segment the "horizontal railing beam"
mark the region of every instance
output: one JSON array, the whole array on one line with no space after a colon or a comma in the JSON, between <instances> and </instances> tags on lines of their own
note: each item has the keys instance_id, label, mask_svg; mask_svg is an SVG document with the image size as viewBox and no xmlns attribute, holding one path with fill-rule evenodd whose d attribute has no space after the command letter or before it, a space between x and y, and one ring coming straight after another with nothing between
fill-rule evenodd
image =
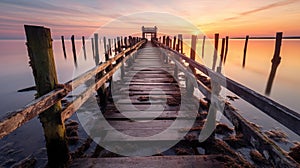
<instances>
[{"instance_id":1,"label":"horizontal railing beam","mask_svg":"<svg viewBox=\"0 0 300 168\"><path fill-rule=\"evenodd\" d=\"M157 42L160 46L172 52L177 55L188 63L193 67L199 70L203 73L208 76L213 80L219 81L223 81L225 82L220 82L220 86L221 85L237 95L263 112L271 117L291 130L300 136L300 114L274 101L236 82L227 77L226 77L219 73L215 72L203 65L202 65L180 53L171 49L163 44Z\"/></svg>"},{"instance_id":2,"label":"horizontal railing beam","mask_svg":"<svg viewBox=\"0 0 300 168\"><path fill-rule=\"evenodd\" d=\"M21 126L28 121L39 115L41 113L46 110L65 97L69 93L85 82L90 79L96 74L104 70L114 62L127 53L140 47L145 41L140 41L140 42L131 47L130 47L118 54L114 57L102 64L92 69L72 80L62 85L57 89L33 101L29 104L24 107L24 108L11 112L0 119L0 139L7 135Z\"/></svg>"}]
</instances>

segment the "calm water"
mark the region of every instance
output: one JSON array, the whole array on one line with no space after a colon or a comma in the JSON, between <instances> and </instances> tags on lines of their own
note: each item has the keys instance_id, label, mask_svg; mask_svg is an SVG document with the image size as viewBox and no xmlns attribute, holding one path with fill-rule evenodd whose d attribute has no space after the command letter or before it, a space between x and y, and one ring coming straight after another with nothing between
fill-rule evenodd
<instances>
[{"instance_id":1,"label":"calm water","mask_svg":"<svg viewBox=\"0 0 300 168\"><path fill-rule=\"evenodd\" d=\"M34 86L33 76L29 66L27 52L24 40L0 40L0 110L0 117L8 112L22 107L34 99L34 91L18 93L17 90L32 86ZM242 58L243 54L244 40L230 40L228 53L225 67L222 72L227 76L237 81L262 94L264 94L268 78L271 68L271 60L273 56L274 48L274 40L255 40L249 39L246 66L242 69ZM269 97L298 112L300 111L299 94L300 78L297 74L300 70L300 60L299 55L300 51L300 40L283 40L281 55L282 59L276 74L270 96ZM0 150L0 167L4 165L8 158L12 163L26 157L33 152L35 156L39 156L41 160L46 157L41 125L36 118L31 121L8 136L0 140ZM81 52L82 45L81 40L76 40L77 62L77 68L74 67L73 58L70 41L66 39L67 59L64 58L60 40L54 40L53 44L55 59L59 82L63 83L86 71L96 65L92 56L91 44L88 38L86 44L87 57L86 60ZM244 102L240 103L238 101L232 103L237 107L243 111L243 115L251 119L260 118L256 123L263 125L268 120L266 129L278 127L277 123L269 121L269 118ZM204 62L210 68L212 64L212 48L206 40L205 56L203 60L200 60L202 49L202 40L198 40L197 49L199 56L198 61ZM297 140L298 136L296 136L284 129L286 131ZM186 46L184 53L189 54L189 50ZM186 44L191 43L187 39ZM9 152L8 149L15 149ZM26 138L26 142L21 140ZM99 51L103 51L101 47ZM102 52L99 54L104 56ZM5 164L10 166L10 163Z\"/></svg>"}]
</instances>

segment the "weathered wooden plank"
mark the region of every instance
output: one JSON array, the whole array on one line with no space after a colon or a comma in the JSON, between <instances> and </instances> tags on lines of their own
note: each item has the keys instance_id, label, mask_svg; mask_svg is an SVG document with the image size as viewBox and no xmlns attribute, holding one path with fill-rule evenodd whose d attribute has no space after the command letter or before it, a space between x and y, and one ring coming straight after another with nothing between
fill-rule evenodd
<instances>
[{"instance_id":1,"label":"weathered wooden plank","mask_svg":"<svg viewBox=\"0 0 300 168\"><path fill-rule=\"evenodd\" d=\"M110 168L129 168L127 167L134 168L154 168L152 167L161 168L187 168L210 167L224 167L224 163L221 161L222 155L198 155L196 156L161 156L139 157L130 157L108 158L95 158L77 159L71 164L70 168L84 167L95 168L101 167Z\"/></svg>"}]
</instances>

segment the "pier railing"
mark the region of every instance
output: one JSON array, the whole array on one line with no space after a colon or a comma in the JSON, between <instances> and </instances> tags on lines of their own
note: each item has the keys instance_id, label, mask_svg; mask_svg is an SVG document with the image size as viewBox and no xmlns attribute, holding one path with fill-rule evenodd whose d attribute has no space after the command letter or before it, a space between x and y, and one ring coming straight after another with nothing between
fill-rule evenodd
<instances>
[{"instance_id":1,"label":"pier railing","mask_svg":"<svg viewBox=\"0 0 300 168\"><path fill-rule=\"evenodd\" d=\"M48 157L48 165L51 167L62 167L66 166L69 159L69 154L68 149L64 150L65 146L65 130L64 122L75 113L88 98L97 90L102 90L102 94L107 92L106 88L102 87L106 82L110 82L111 77L120 67L122 72L123 70L124 62L136 52L146 41L139 38L131 38L130 45L126 45L125 49L123 50L120 42L118 42L118 50L113 58L108 58L108 54L113 54L106 52L105 56L106 61L102 63L74 79L63 84L57 84L55 69L54 61L52 47L50 29L37 26L25 26L25 30L26 30L28 51L30 59L30 64L32 67L35 78L37 91L38 91L39 97L23 108L12 112L0 119L0 139L9 134L30 120L39 115L44 128ZM95 81L83 91L80 96L77 97L70 102L62 109L61 106L60 101L72 91L91 79ZM46 76L50 79L43 83L44 86L52 85L52 78L55 85L53 90L44 94L39 90L38 86L43 79L37 79L42 76L36 73L44 73L42 77ZM45 67L37 64L41 63L40 57L46 57L50 65ZM98 49L98 39L95 38L95 49ZM60 137L53 137L53 131L58 133ZM57 143L57 139L62 140L59 146ZM51 125L53 127L46 127L47 124ZM94 36L98 38L98 33ZM40 35L45 33L45 36ZM100 51L94 51L97 53ZM40 58L36 58L37 55ZM52 140L53 142L48 142Z\"/></svg>"},{"instance_id":2,"label":"pier railing","mask_svg":"<svg viewBox=\"0 0 300 168\"><path fill-rule=\"evenodd\" d=\"M195 61L195 54L192 50L195 50L196 46L196 42L195 37L192 36L191 46L191 53L190 57L180 53L176 44L172 47L171 43L155 41L156 46L163 48L167 51L163 53L166 62L173 62L175 67L174 74L175 78L181 70L187 78L197 78L198 90L211 101L212 105L217 106L218 104L225 103L224 110L223 112L226 118L234 125L236 133L242 135L244 139L260 152L265 154L265 157L278 167L292 167L298 165L290 156L265 135L261 131L260 129L245 119L229 104L223 100L218 98L218 95L213 97L215 100L213 105L212 98L212 91L211 87L207 85L208 78L210 78L210 84L212 84L215 80L218 86L214 85L213 87L217 87L222 86L234 93L257 108L299 135L300 135L300 114L248 88L224 76L220 72L220 66L216 72L205 66ZM206 75L196 75L195 70L196 69ZM187 63L192 72L188 71L186 66L184 65L183 61ZM194 90L194 88L187 88L187 90ZM188 87L194 87L191 85L185 85ZM181 43L179 39L178 43Z\"/></svg>"}]
</instances>

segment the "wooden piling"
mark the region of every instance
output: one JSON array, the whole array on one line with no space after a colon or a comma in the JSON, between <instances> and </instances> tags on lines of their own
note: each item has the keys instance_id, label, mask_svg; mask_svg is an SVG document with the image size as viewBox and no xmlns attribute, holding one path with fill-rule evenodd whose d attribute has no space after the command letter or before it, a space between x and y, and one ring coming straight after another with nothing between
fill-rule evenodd
<instances>
[{"instance_id":1,"label":"wooden piling","mask_svg":"<svg viewBox=\"0 0 300 168\"><path fill-rule=\"evenodd\" d=\"M274 54L272 60L271 59L272 65L271 70L267 84L267 86L265 92L266 95L269 95L271 91L272 86L275 76L277 69L281 61L280 53L282 40L282 34L284 33L280 32L277 32L276 34L276 38Z\"/></svg>"},{"instance_id":2,"label":"wooden piling","mask_svg":"<svg viewBox=\"0 0 300 168\"><path fill-rule=\"evenodd\" d=\"M108 39L108 53L109 54L105 55L106 62L108 60L110 55L112 55L111 43L111 39Z\"/></svg>"},{"instance_id":3,"label":"wooden piling","mask_svg":"<svg viewBox=\"0 0 300 168\"><path fill-rule=\"evenodd\" d=\"M82 44L84 56L85 61L87 59L86 54L85 40L85 38L86 37L82 36Z\"/></svg>"},{"instance_id":4,"label":"wooden piling","mask_svg":"<svg viewBox=\"0 0 300 168\"><path fill-rule=\"evenodd\" d=\"M225 64L227 56L228 50L228 44L229 36L226 36L225 41L225 48L224 61L223 60L224 64Z\"/></svg>"},{"instance_id":5,"label":"wooden piling","mask_svg":"<svg viewBox=\"0 0 300 168\"><path fill-rule=\"evenodd\" d=\"M61 36L62 44L62 46L65 60L67 58L66 51L65 47L64 36Z\"/></svg>"},{"instance_id":6,"label":"wooden piling","mask_svg":"<svg viewBox=\"0 0 300 168\"><path fill-rule=\"evenodd\" d=\"M196 35L192 35L191 45L190 54L190 58L194 61L195 61L196 51L197 36ZM194 74L196 73L195 68L193 68L190 64L190 68Z\"/></svg>"},{"instance_id":7,"label":"wooden piling","mask_svg":"<svg viewBox=\"0 0 300 168\"><path fill-rule=\"evenodd\" d=\"M176 50L176 36L174 36L173 43L173 50Z\"/></svg>"},{"instance_id":8,"label":"wooden piling","mask_svg":"<svg viewBox=\"0 0 300 168\"><path fill-rule=\"evenodd\" d=\"M183 38L182 34L178 34L178 52L179 50L182 55L183 53Z\"/></svg>"},{"instance_id":9,"label":"wooden piling","mask_svg":"<svg viewBox=\"0 0 300 168\"><path fill-rule=\"evenodd\" d=\"M95 62L96 66L98 66L100 61L99 55L98 40L98 33L95 33L94 36L94 41L95 45L94 43L95 47Z\"/></svg>"},{"instance_id":10,"label":"wooden piling","mask_svg":"<svg viewBox=\"0 0 300 168\"><path fill-rule=\"evenodd\" d=\"M165 46L166 42L166 38L167 37L163 36L163 43Z\"/></svg>"},{"instance_id":11,"label":"wooden piling","mask_svg":"<svg viewBox=\"0 0 300 168\"><path fill-rule=\"evenodd\" d=\"M93 58L95 58L94 44L94 39L92 37L91 40L92 50Z\"/></svg>"},{"instance_id":12,"label":"wooden piling","mask_svg":"<svg viewBox=\"0 0 300 168\"><path fill-rule=\"evenodd\" d=\"M117 43L115 37L114 39L114 46L115 54L116 56L118 52L117 49Z\"/></svg>"},{"instance_id":13,"label":"wooden piling","mask_svg":"<svg viewBox=\"0 0 300 168\"><path fill-rule=\"evenodd\" d=\"M244 49L243 60L243 65L242 63L243 69L245 67L246 59L247 46L248 44L249 35L247 35L245 41Z\"/></svg>"},{"instance_id":14,"label":"wooden piling","mask_svg":"<svg viewBox=\"0 0 300 168\"><path fill-rule=\"evenodd\" d=\"M76 53L75 40L74 35L72 35L71 38L72 45L72 49L74 61L75 67L77 67L77 58Z\"/></svg>"},{"instance_id":15,"label":"wooden piling","mask_svg":"<svg viewBox=\"0 0 300 168\"><path fill-rule=\"evenodd\" d=\"M121 53L122 52L121 43L120 37L117 37L117 47L118 53ZM134 45L134 44L133 43L133 45Z\"/></svg>"},{"instance_id":16,"label":"wooden piling","mask_svg":"<svg viewBox=\"0 0 300 168\"><path fill-rule=\"evenodd\" d=\"M206 36L204 34L203 38L202 47L202 58L204 58L204 55L205 43Z\"/></svg>"},{"instance_id":17,"label":"wooden piling","mask_svg":"<svg viewBox=\"0 0 300 168\"><path fill-rule=\"evenodd\" d=\"M103 37L103 41L104 53L107 54L107 50L106 37Z\"/></svg>"},{"instance_id":18,"label":"wooden piling","mask_svg":"<svg viewBox=\"0 0 300 168\"><path fill-rule=\"evenodd\" d=\"M214 37L214 49L213 62L212 69L214 72L216 65L217 57L218 49L219 35L217 32Z\"/></svg>"},{"instance_id":19,"label":"wooden piling","mask_svg":"<svg viewBox=\"0 0 300 168\"><path fill-rule=\"evenodd\" d=\"M225 48L225 38L222 38L221 52L220 55L219 67L217 68L217 72L220 73L221 73L222 69L222 67L224 56L225 52L224 54Z\"/></svg>"},{"instance_id":20,"label":"wooden piling","mask_svg":"<svg viewBox=\"0 0 300 168\"><path fill-rule=\"evenodd\" d=\"M54 59L50 29L38 26L24 25L26 34L28 54L30 59L30 65L31 65L37 89L38 97L42 96L55 89L55 87L58 83ZM61 112L61 104L62 103L58 102L47 110L39 115L40 120L43 126L46 143L48 159L48 166L52 168L57 167L66 167L70 159L65 130L65 126L60 114Z\"/></svg>"}]
</instances>

